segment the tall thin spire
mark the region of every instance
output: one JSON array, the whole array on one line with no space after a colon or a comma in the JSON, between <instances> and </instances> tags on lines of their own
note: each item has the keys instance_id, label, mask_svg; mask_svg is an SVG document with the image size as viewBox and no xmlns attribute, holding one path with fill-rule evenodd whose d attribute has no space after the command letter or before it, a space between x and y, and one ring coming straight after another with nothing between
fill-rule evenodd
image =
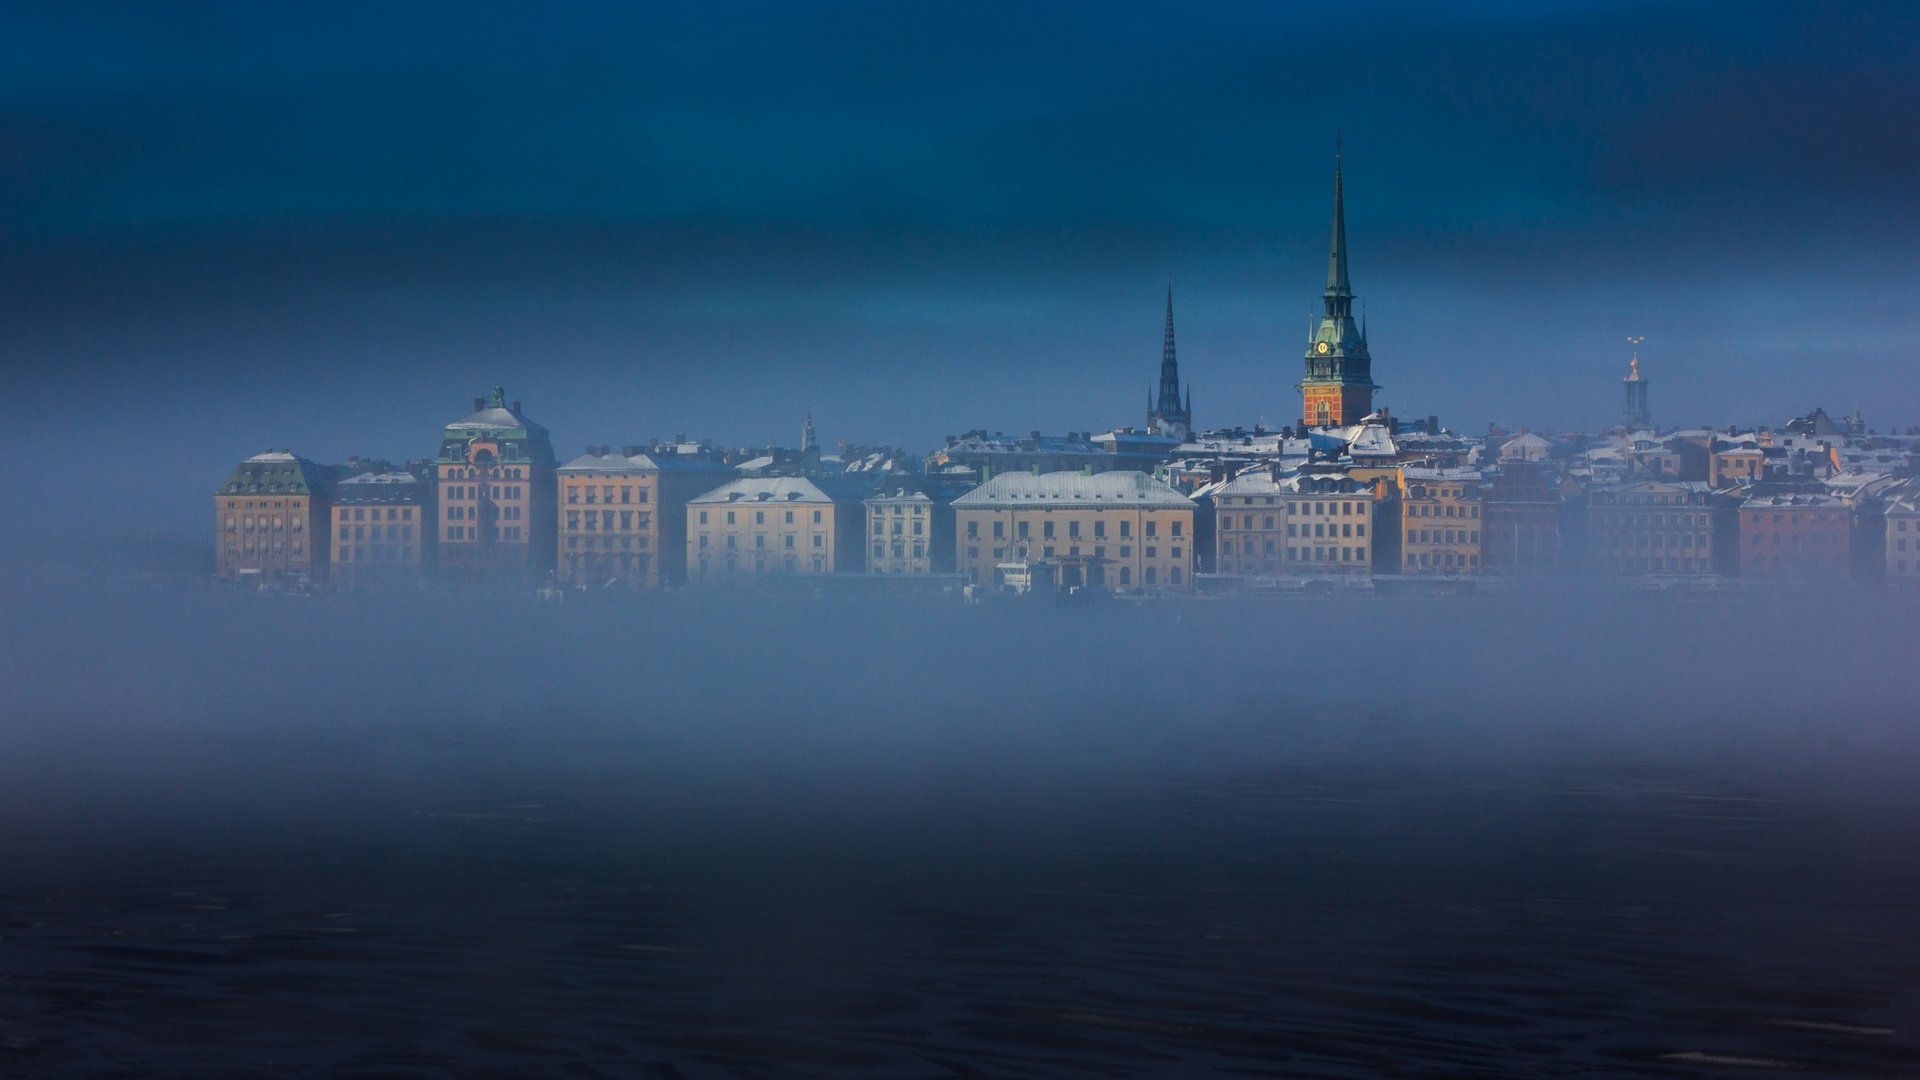
<instances>
[{"instance_id":1,"label":"tall thin spire","mask_svg":"<svg viewBox=\"0 0 1920 1080\"><path fill-rule=\"evenodd\" d=\"M818 446L817 436L810 410L805 413L800 451L804 453L817 450Z\"/></svg>"},{"instance_id":2,"label":"tall thin spire","mask_svg":"<svg viewBox=\"0 0 1920 1080\"><path fill-rule=\"evenodd\" d=\"M1342 159L1341 139L1336 135L1336 171L1334 185L1332 223L1326 293L1330 296L1351 294L1348 272L1346 234L1344 221Z\"/></svg>"},{"instance_id":3,"label":"tall thin spire","mask_svg":"<svg viewBox=\"0 0 1920 1080\"><path fill-rule=\"evenodd\" d=\"M1190 424L1190 411L1183 407L1176 349L1171 278L1169 274L1163 340L1163 354L1157 395L1150 395L1148 425L1150 431L1166 433L1177 426L1183 437Z\"/></svg>"}]
</instances>

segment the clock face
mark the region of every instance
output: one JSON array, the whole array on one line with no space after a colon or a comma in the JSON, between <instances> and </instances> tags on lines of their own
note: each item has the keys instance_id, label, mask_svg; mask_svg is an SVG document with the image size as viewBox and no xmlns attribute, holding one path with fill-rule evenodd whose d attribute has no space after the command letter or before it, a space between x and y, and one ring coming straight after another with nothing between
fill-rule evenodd
<instances>
[{"instance_id":1,"label":"clock face","mask_svg":"<svg viewBox=\"0 0 1920 1080\"><path fill-rule=\"evenodd\" d=\"M1321 341L1316 344L1316 352L1323 355L1329 352L1330 348L1328 343L1324 341Z\"/></svg>"}]
</instances>

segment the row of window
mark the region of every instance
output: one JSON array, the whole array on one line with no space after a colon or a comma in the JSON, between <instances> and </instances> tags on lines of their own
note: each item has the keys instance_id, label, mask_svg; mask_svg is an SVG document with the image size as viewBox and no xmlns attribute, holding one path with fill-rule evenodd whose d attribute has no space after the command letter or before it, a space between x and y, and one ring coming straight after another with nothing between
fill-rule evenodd
<instances>
[{"instance_id":1,"label":"row of window","mask_svg":"<svg viewBox=\"0 0 1920 1080\"><path fill-rule=\"evenodd\" d=\"M243 552L247 555L289 554L296 556L304 554L303 544L298 539L287 545L276 539L270 545L264 540L257 544L250 539L243 545L230 543L225 550L229 558L238 558Z\"/></svg>"},{"instance_id":2,"label":"row of window","mask_svg":"<svg viewBox=\"0 0 1920 1080\"><path fill-rule=\"evenodd\" d=\"M757 509L754 513L754 524L766 524L766 511ZM811 523L818 524L823 523L823 511L815 508L811 513ZM725 523L729 525L737 524L736 511L728 509L725 513ZM701 510L697 512L697 523L704 525L709 523L709 511ZM792 525L795 521L795 510L784 510L784 523Z\"/></svg>"},{"instance_id":3,"label":"row of window","mask_svg":"<svg viewBox=\"0 0 1920 1080\"><path fill-rule=\"evenodd\" d=\"M1457 517L1478 519L1480 507L1474 504L1459 506L1452 504L1438 505L1411 501L1405 504L1405 517Z\"/></svg>"},{"instance_id":4,"label":"row of window","mask_svg":"<svg viewBox=\"0 0 1920 1080\"><path fill-rule=\"evenodd\" d=\"M382 545L369 546L339 547L335 550L334 561L338 563L397 562L411 563L413 559L413 549L411 545Z\"/></svg>"},{"instance_id":5,"label":"row of window","mask_svg":"<svg viewBox=\"0 0 1920 1080\"><path fill-rule=\"evenodd\" d=\"M766 546L767 533L753 534L754 548L764 550ZM735 549L739 547L737 534L726 534L724 548ZM824 534L811 534L811 547L818 549L824 549ZM710 548L710 535L702 533L697 537L697 548L704 549ZM789 549L795 548L795 534L783 534L783 547Z\"/></svg>"},{"instance_id":6,"label":"row of window","mask_svg":"<svg viewBox=\"0 0 1920 1080\"><path fill-rule=\"evenodd\" d=\"M873 535L885 535L886 522L877 518L873 522ZM912 523L912 533L916 536L924 535L925 521L915 519ZM904 521L895 519L892 523L892 535L903 535Z\"/></svg>"},{"instance_id":7,"label":"row of window","mask_svg":"<svg viewBox=\"0 0 1920 1080\"><path fill-rule=\"evenodd\" d=\"M1425 569L1477 569L1479 565L1479 555L1470 553L1458 555L1451 551L1442 553L1407 553L1405 565L1410 568Z\"/></svg>"},{"instance_id":8,"label":"row of window","mask_svg":"<svg viewBox=\"0 0 1920 1080\"><path fill-rule=\"evenodd\" d=\"M382 507L366 507L362 506L348 507L336 507L336 520L345 521L382 521ZM414 508L389 506L384 508L385 513L384 520L391 521L412 521L414 516Z\"/></svg>"},{"instance_id":9,"label":"row of window","mask_svg":"<svg viewBox=\"0 0 1920 1080\"><path fill-rule=\"evenodd\" d=\"M278 516L272 517L260 516L257 521L253 515L245 515L237 522L236 515L227 515L224 523L226 532L231 533L238 531L252 532L258 529L264 531L278 530L290 527L292 531L299 532L304 530L304 519L300 517L292 517L289 521Z\"/></svg>"},{"instance_id":10,"label":"row of window","mask_svg":"<svg viewBox=\"0 0 1920 1080\"><path fill-rule=\"evenodd\" d=\"M454 485L442 487L442 501L474 500L482 498L512 501L523 499L525 489L519 485Z\"/></svg>"},{"instance_id":11,"label":"row of window","mask_svg":"<svg viewBox=\"0 0 1920 1080\"><path fill-rule=\"evenodd\" d=\"M616 538L607 536L593 537L572 536L566 538L565 547L570 550L590 550L596 547L610 551L616 544ZM617 537L617 547L622 550L632 550L636 548L644 552L650 545L650 537L642 536L637 538L631 537Z\"/></svg>"},{"instance_id":12,"label":"row of window","mask_svg":"<svg viewBox=\"0 0 1920 1080\"><path fill-rule=\"evenodd\" d=\"M886 545L882 542L875 542L872 547L872 554L876 559L886 557ZM897 558L902 558L906 556L904 543L896 541L892 544L892 557ZM917 559L925 556L925 546L923 542L917 541L912 544L912 557Z\"/></svg>"},{"instance_id":13,"label":"row of window","mask_svg":"<svg viewBox=\"0 0 1920 1080\"><path fill-rule=\"evenodd\" d=\"M1118 522L1118 536L1124 539L1132 537L1132 519L1123 519ZM1082 537L1080 520L1069 520L1067 524L1067 535L1070 540ZM1042 524L1042 539L1056 538L1056 521L1046 519ZM1093 523L1092 536L1097 539L1106 538L1106 520L1096 519ZM1016 523L1016 536L1021 539L1031 538L1030 522L1023 520ZM1158 536L1158 521L1150 519L1143 524L1144 536L1151 538ZM996 540L1005 538L1005 521L996 519L992 523L992 535ZM979 521L967 520L965 536L971 540L979 537ZM1177 537L1184 536L1184 520L1175 520L1170 523L1170 536Z\"/></svg>"},{"instance_id":14,"label":"row of window","mask_svg":"<svg viewBox=\"0 0 1920 1080\"><path fill-rule=\"evenodd\" d=\"M1412 544L1479 544L1480 538L1478 530L1430 529L1409 529L1407 535L1407 543Z\"/></svg>"},{"instance_id":15,"label":"row of window","mask_svg":"<svg viewBox=\"0 0 1920 1080\"><path fill-rule=\"evenodd\" d=\"M481 538L480 526L471 526L451 525L446 528L446 539L450 541L478 542ZM492 538L499 541L519 542L525 539L522 527L497 525L492 530Z\"/></svg>"},{"instance_id":16,"label":"row of window","mask_svg":"<svg viewBox=\"0 0 1920 1080\"><path fill-rule=\"evenodd\" d=\"M619 504L647 504L650 500L650 488L644 486L636 487L632 485L603 485L599 487L565 484L566 502L570 504L604 502L610 504L615 503L617 494Z\"/></svg>"},{"instance_id":17,"label":"row of window","mask_svg":"<svg viewBox=\"0 0 1920 1080\"><path fill-rule=\"evenodd\" d=\"M383 526L351 525L344 524L339 527L338 538L342 541L378 540L382 538L380 532ZM411 541L413 537L413 525L385 525L385 540L390 542L399 541ZM372 535L368 536L371 528Z\"/></svg>"},{"instance_id":18,"label":"row of window","mask_svg":"<svg viewBox=\"0 0 1920 1080\"><path fill-rule=\"evenodd\" d=\"M650 530L652 524L650 511L583 511L569 510L566 514L566 529L570 531L615 531L616 515L618 513L618 531Z\"/></svg>"}]
</instances>

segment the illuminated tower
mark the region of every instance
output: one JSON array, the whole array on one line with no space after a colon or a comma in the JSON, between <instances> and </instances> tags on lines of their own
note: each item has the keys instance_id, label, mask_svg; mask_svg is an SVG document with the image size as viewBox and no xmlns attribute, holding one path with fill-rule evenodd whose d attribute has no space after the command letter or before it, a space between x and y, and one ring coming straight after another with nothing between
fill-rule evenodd
<instances>
[{"instance_id":1,"label":"illuminated tower","mask_svg":"<svg viewBox=\"0 0 1920 1080\"><path fill-rule=\"evenodd\" d=\"M1372 411L1372 396L1377 387L1371 377L1371 364L1364 327L1356 323L1352 314L1353 296L1349 280L1344 218L1341 155L1337 147L1329 262L1322 314L1310 338L1305 358L1305 376L1297 388L1303 393L1302 423L1310 427L1343 426L1357 423Z\"/></svg>"},{"instance_id":2,"label":"illuminated tower","mask_svg":"<svg viewBox=\"0 0 1920 1080\"><path fill-rule=\"evenodd\" d=\"M1147 428L1150 433L1165 435L1184 440L1191 432L1191 407L1190 394L1183 406L1176 357L1171 283L1168 289L1160 380L1157 401L1150 397Z\"/></svg>"},{"instance_id":3,"label":"illuminated tower","mask_svg":"<svg viewBox=\"0 0 1920 1080\"><path fill-rule=\"evenodd\" d=\"M1644 337L1629 337L1629 341L1634 347L1629 373L1623 381L1625 392L1622 416L1623 426L1630 430L1650 428L1652 423L1649 399L1650 381L1642 377L1636 346L1643 341Z\"/></svg>"}]
</instances>

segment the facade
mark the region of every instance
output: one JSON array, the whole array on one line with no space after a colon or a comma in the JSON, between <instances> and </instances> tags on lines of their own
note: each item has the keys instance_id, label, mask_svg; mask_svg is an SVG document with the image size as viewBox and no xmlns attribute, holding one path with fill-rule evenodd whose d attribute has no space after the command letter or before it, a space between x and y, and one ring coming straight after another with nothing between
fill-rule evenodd
<instances>
[{"instance_id":1,"label":"facade","mask_svg":"<svg viewBox=\"0 0 1920 1080\"><path fill-rule=\"evenodd\" d=\"M952 499L939 489L923 485L893 485L864 500L866 520L866 570L874 574L907 575L947 574L955 571Z\"/></svg>"},{"instance_id":2,"label":"facade","mask_svg":"<svg viewBox=\"0 0 1920 1080\"><path fill-rule=\"evenodd\" d=\"M734 480L687 502L687 565L689 581L704 583L742 583L774 575L857 573L863 569L865 508L860 493L820 477L750 477Z\"/></svg>"},{"instance_id":3,"label":"facade","mask_svg":"<svg viewBox=\"0 0 1920 1080\"><path fill-rule=\"evenodd\" d=\"M331 511L331 574L334 581L346 587L415 584L433 567L436 535L433 514L435 503L430 476L423 468L422 473L402 470L368 472L350 477L335 485Z\"/></svg>"},{"instance_id":4,"label":"facade","mask_svg":"<svg viewBox=\"0 0 1920 1080\"><path fill-rule=\"evenodd\" d=\"M1354 296L1350 288L1343 203L1343 185L1340 157L1336 152L1332 229L1326 289L1323 294L1323 314L1309 341L1305 359L1305 375L1298 388L1302 394L1302 424L1310 428L1342 427L1357 424L1372 411L1372 397L1377 387L1371 377L1371 363L1364 329L1351 315Z\"/></svg>"},{"instance_id":5,"label":"facade","mask_svg":"<svg viewBox=\"0 0 1920 1080\"><path fill-rule=\"evenodd\" d=\"M556 477L554 455L547 429L525 417L517 400L508 407L501 388L494 387L489 398L475 398L473 413L445 426L435 466L437 474L438 558L441 571L455 575L515 577L543 574L554 566Z\"/></svg>"},{"instance_id":6,"label":"facade","mask_svg":"<svg viewBox=\"0 0 1920 1080\"><path fill-rule=\"evenodd\" d=\"M1651 479L1597 488L1589 493L1588 524L1588 551L1599 570L1617 575L1725 573L1728 568L1728 537L1733 524L1725 520L1725 510L1703 482L1655 480Z\"/></svg>"},{"instance_id":7,"label":"facade","mask_svg":"<svg viewBox=\"0 0 1920 1080\"><path fill-rule=\"evenodd\" d=\"M1851 559L1853 512L1845 500L1829 494L1795 493L1751 496L1741 503L1738 512L1739 574L1751 577L1839 577L1847 575Z\"/></svg>"},{"instance_id":8,"label":"facade","mask_svg":"<svg viewBox=\"0 0 1920 1080\"><path fill-rule=\"evenodd\" d=\"M1401 469L1399 483L1401 548L1400 569L1403 574L1430 575L1479 574L1483 567L1483 525L1484 480L1480 471L1469 468L1407 468Z\"/></svg>"},{"instance_id":9,"label":"facade","mask_svg":"<svg viewBox=\"0 0 1920 1080\"><path fill-rule=\"evenodd\" d=\"M1211 488L1205 496L1213 505L1215 551L1214 572L1225 575L1273 575L1285 572L1287 526L1284 481L1275 477L1279 470L1273 466L1256 466Z\"/></svg>"},{"instance_id":10,"label":"facade","mask_svg":"<svg viewBox=\"0 0 1920 1080\"><path fill-rule=\"evenodd\" d=\"M284 449L256 454L236 466L216 492L216 578L258 584L291 584L324 579L328 566L328 530L331 490L327 470Z\"/></svg>"},{"instance_id":11,"label":"facade","mask_svg":"<svg viewBox=\"0 0 1920 1080\"><path fill-rule=\"evenodd\" d=\"M1915 481L1909 481L1887 499L1884 517L1885 552L1885 576L1888 581L1910 585L1920 584L1920 488Z\"/></svg>"},{"instance_id":12,"label":"facade","mask_svg":"<svg viewBox=\"0 0 1920 1080\"><path fill-rule=\"evenodd\" d=\"M1001 565L1047 562L1056 567L1056 584L1180 590L1191 588L1195 564L1196 503L1144 473L1128 471L1091 474L1066 472L1046 474L1016 473L996 477L954 501L960 569L979 585L995 583Z\"/></svg>"},{"instance_id":13,"label":"facade","mask_svg":"<svg viewBox=\"0 0 1920 1080\"><path fill-rule=\"evenodd\" d=\"M1147 422L1147 433L1172 438L1177 443L1184 440L1193 432L1190 389L1183 404L1176 354L1171 283L1168 287L1163 346L1163 353L1157 399L1150 394Z\"/></svg>"},{"instance_id":14,"label":"facade","mask_svg":"<svg viewBox=\"0 0 1920 1080\"><path fill-rule=\"evenodd\" d=\"M1505 575L1532 575L1552 573L1559 567L1561 543L1561 503L1557 473L1540 458L1519 458L1504 460L1488 481L1483 507L1482 552L1484 569L1489 573Z\"/></svg>"},{"instance_id":15,"label":"facade","mask_svg":"<svg viewBox=\"0 0 1920 1080\"><path fill-rule=\"evenodd\" d=\"M1281 481L1284 530L1285 569L1294 574L1371 574L1374 569L1374 549L1380 531L1374 527L1377 503L1374 486L1335 470L1306 471Z\"/></svg>"},{"instance_id":16,"label":"facade","mask_svg":"<svg viewBox=\"0 0 1920 1080\"><path fill-rule=\"evenodd\" d=\"M687 565L687 504L694 498L729 481L735 471L708 456L644 452L638 447L626 447L618 454L601 445L557 469L557 579L560 584L580 588L653 589L685 582Z\"/></svg>"}]
</instances>

